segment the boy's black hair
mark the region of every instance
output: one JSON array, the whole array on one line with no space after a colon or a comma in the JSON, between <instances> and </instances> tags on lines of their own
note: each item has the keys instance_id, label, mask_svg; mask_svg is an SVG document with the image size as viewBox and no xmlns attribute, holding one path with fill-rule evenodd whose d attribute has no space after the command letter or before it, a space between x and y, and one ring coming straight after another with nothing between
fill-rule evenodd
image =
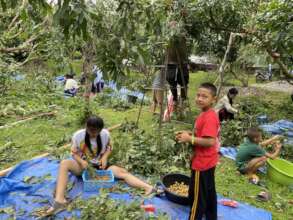
<instances>
[{"instance_id":1,"label":"boy's black hair","mask_svg":"<svg viewBox=\"0 0 293 220\"><path fill-rule=\"evenodd\" d=\"M247 138L252 142L254 142L255 138L256 138L260 137L258 136L262 134L261 129L260 129L256 127L252 127L248 129L247 132Z\"/></svg>"},{"instance_id":2,"label":"boy's black hair","mask_svg":"<svg viewBox=\"0 0 293 220\"><path fill-rule=\"evenodd\" d=\"M86 126L88 128L92 128L99 129L99 130L103 129L104 125L103 119L99 117L95 116L91 116L87 119ZM97 155L94 155L90 141L90 137L88 133L86 131L85 139L85 143L91 153L94 157L99 155L102 149L102 145L101 138L100 134L98 135L96 139L97 145Z\"/></svg>"},{"instance_id":3,"label":"boy's black hair","mask_svg":"<svg viewBox=\"0 0 293 220\"><path fill-rule=\"evenodd\" d=\"M229 88L228 94L235 95L239 94L238 93L238 90L235 88L231 88L230 90Z\"/></svg>"},{"instance_id":4,"label":"boy's black hair","mask_svg":"<svg viewBox=\"0 0 293 220\"><path fill-rule=\"evenodd\" d=\"M211 94L214 96L218 95L217 94L217 88L212 83L206 82L201 84L200 84L199 88L204 88L210 90Z\"/></svg>"}]
</instances>

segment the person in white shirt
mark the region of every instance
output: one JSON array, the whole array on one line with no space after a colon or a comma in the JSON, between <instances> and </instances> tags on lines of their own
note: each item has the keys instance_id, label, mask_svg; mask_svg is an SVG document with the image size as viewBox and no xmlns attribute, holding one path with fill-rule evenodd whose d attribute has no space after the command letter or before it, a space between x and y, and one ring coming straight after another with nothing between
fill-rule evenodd
<instances>
[{"instance_id":1,"label":"person in white shirt","mask_svg":"<svg viewBox=\"0 0 293 220\"><path fill-rule=\"evenodd\" d=\"M65 78L66 78L64 90L64 93L69 95L71 96L75 96L77 92L78 88L78 84L76 80L73 79L73 74L66 74Z\"/></svg>"},{"instance_id":2,"label":"person in white shirt","mask_svg":"<svg viewBox=\"0 0 293 220\"><path fill-rule=\"evenodd\" d=\"M104 87L103 73L102 73L101 69L100 69L95 65L93 68L93 72L96 77L95 78L92 85L92 93L98 93L102 92L102 91Z\"/></svg>"},{"instance_id":3,"label":"person in white shirt","mask_svg":"<svg viewBox=\"0 0 293 220\"><path fill-rule=\"evenodd\" d=\"M122 179L130 186L143 189L145 191L145 195L149 195L152 193L161 193L160 189L152 186L136 177L123 168L108 163L108 157L111 155L112 147L109 131L103 128L104 124L103 119L92 115L87 121L85 130L84 128L75 132L72 138L72 148L71 146L72 159L61 160L57 181L56 190L54 202L52 207L48 209L45 215L46 216L53 214L67 205L67 201L65 197L66 188L68 180L68 173L70 172L79 177L85 169L89 166L89 163L98 169L102 169L111 170L115 178Z\"/></svg>"},{"instance_id":4,"label":"person in white shirt","mask_svg":"<svg viewBox=\"0 0 293 220\"><path fill-rule=\"evenodd\" d=\"M237 95L238 94L238 90L235 88L231 88L226 95L219 100L214 108L218 114L220 120L222 123L222 121L234 119L234 114L238 113L238 111L237 109L233 107L233 101Z\"/></svg>"}]
</instances>

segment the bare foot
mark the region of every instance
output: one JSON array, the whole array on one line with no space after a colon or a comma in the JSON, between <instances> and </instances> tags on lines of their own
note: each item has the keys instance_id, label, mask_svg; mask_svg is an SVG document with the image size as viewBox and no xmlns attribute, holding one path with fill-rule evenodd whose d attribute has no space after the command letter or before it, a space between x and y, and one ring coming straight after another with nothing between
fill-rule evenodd
<instances>
[{"instance_id":1,"label":"bare foot","mask_svg":"<svg viewBox=\"0 0 293 220\"><path fill-rule=\"evenodd\" d=\"M258 184L259 182L259 178L256 174L252 174L248 176L250 182L255 183L253 184Z\"/></svg>"},{"instance_id":2,"label":"bare foot","mask_svg":"<svg viewBox=\"0 0 293 220\"><path fill-rule=\"evenodd\" d=\"M56 200L55 199L53 206L52 206L46 211L46 215L50 215L54 213L56 211L60 209L61 209L66 206L67 202L65 199L61 202Z\"/></svg>"}]
</instances>

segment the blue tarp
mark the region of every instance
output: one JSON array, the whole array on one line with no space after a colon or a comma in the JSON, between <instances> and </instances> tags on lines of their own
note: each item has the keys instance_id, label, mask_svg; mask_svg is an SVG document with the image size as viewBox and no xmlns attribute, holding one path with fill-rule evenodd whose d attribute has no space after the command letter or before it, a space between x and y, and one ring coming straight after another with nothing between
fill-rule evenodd
<instances>
[{"instance_id":1,"label":"blue tarp","mask_svg":"<svg viewBox=\"0 0 293 220\"><path fill-rule=\"evenodd\" d=\"M268 133L273 134L280 134L286 136L290 138L293 138L293 123L292 121L284 120L280 120L278 121L273 123L261 125L260 127L265 131Z\"/></svg>"},{"instance_id":2,"label":"blue tarp","mask_svg":"<svg viewBox=\"0 0 293 220\"><path fill-rule=\"evenodd\" d=\"M136 97L140 100L143 98L143 93L142 93L138 91L133 91L129 90L125 87L122 87L119 89L118 90L117 83L111 80L112 81L105 82L105 88L109 88L113 90L115 92L111 95L114 97L118 97L124 100L127 100L127 95L135 96ZM146 100L146 97L145 98Z\"/></svg>"},{"instance_id":3,"label":"blue tarp","mask_svg":"<svg viewBox=\"0 0 293 220\"><path fill-rule=\"evenodd\" d=\"M21 74L18 74L12 77L17 81L20 81L24 79L25 79L25 75Z\"/></svg>"},{"instance_id":4,"label":"blue tarp","mask_svg":"<svg viewBox=\"0 0 293 220\"><path fill-rule=\"evenodd\" d=\"M59 161L46 157L42 158L24 161L18 165L9 173L4 177L0 178L0 208L8 207L12 206L16 209L16 213L20 213L21 210L25 212L20 214L16 219L23 220L35 219L30 215L34 209L49 205L48 200L52 202L52 196L55 185L59 165ZM235 208L226 207L219 204L218 207L218 211L219 219L224 220L248 220L252 219L263 220L272 220L271 213L264 210L256 208L246 204L239 203L239 207L234 209ZM159 211L168 213L172 220L179 219L181 220L188 219L189 207L178 205L169 201L164 197L160 198L156 197L145 201L146 204L153 204ZM70 198L75 198L76 196L80 196L85 199L91 196L97 196L98 192L91 193L83 191L83 183L81 179L71 175L70 178L70 182L74 183L72 190L68 193ZM44 177L49 174L53 177L47 176L42 182L33 184L27 184L23 181L26 176ZM134 199L131 195L125 194L111 193L109 197L126 201L129 201ZM79 215L79 211L73 211L71 214L65 211L58 214L57 218L63 219L65 216L69 216L73 214ZM7 214L0 214L0 219L7 219ZM218 196L218 200L223 197Z\"/></svg>"},{"instance_id":5,"label":"blue tarp","mask_svg":"<svg viewBox=\"0 0 293 220\"><path fill-rule=\"evenodd\" d=\"M261 125L260 127L266 132L270 134L277 135L282 135L286 137L287 137L285 143L286 144L291 145L293 148L293 122L288 120L280 120L278 121L273 123Z\"/></svg>"},{"instance_id":6,"label":"blue tarp","mask_svg":"<svg viewBox=\"0 0 293 220\"><path fill-rule=\"evenodd\" d=\"M108 81L105 81L104 87L107 88L109 88L113 90L113 92L110 96L112 97L121 99L125 101L127 100L127 96L129 95L137 97L140 101L141 99L142 101L143 95L144 94L138 91L132 91L126 88L127 87L121 87L119 90L116 82L112 80ZM55 81L60 85L64 84L65 80L65 77L63 76L59 76L55 78ZM145 100L148 100L146 99L148 98L144 97Z\"/></svg>"},{"instance_id":7,"label":"blue tarp","mask_svg":"<svg viewBox=\"0 0 293 220\"><path fill-rule=\"evenodd\" d=\"M65 80L65 76L57 76L55 79L55 81L63 83Z\"/></svg>"},{"instance_id":8,"label":"blue tarp","mask_svg":"<svg viewBox=\"0 0 293 220\"><path fill-rule=\"evenodd\" d=\"M233 160L236 160L237 150L237 148L235 147L221 147L220 150L220 154L225 157Z\"/></svg>"}]
</instances>

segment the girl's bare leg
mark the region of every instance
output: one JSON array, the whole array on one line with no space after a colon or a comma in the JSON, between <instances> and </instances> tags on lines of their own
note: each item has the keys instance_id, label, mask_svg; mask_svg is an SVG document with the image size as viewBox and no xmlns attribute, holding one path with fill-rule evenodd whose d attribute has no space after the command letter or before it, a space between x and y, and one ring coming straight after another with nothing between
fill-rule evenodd
<instances>
[{"instance_id":1,"label":"girl's bare leg","mask_svg":"<svg viewBox=\"0 0 293 220\"><path fill-rule=\"evenodd\" d=\"M58 176L57 180L55 197L55 201L61 203L66 203L65 194L66 189L68 180L68 173L71 172L75 175L77 176L81 175L82 171L81 167L79 165L76 161L72 160L62 160L60 164ZM53 211L53 207L52 207L46 212L51 212Z\"/></svg>"},{"instance_id":2,"label":"girl's bare leg","mask_svg":"<svg viewBox=\"0 0 293 220\"><path fill-rule=\"evenodd\" d=\"M111 166L107 169L110 170L111 170L116 178L122 179L129 185L133 187L138 188L144 189L146 195L148 195L152 192L153 188L152 186L146 183L133 175L123 168L116 166Z\"/></svg>"}]
</instances>

